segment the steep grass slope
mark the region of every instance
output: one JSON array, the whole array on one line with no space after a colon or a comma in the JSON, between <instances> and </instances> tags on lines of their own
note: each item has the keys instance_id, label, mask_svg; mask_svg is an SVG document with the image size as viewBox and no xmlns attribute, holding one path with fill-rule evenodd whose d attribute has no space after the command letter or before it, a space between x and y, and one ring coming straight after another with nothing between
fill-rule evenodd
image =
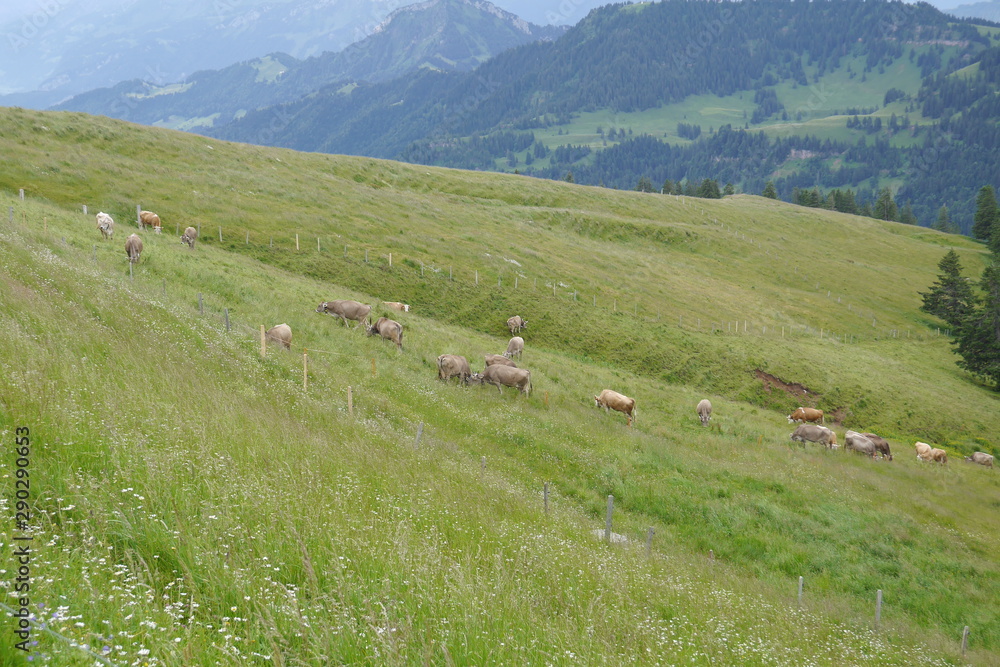
<instances>
[{"instance_id":1,"label":"steep grass slope","mask_svg":"<svg viewBox=\"0 0 1000 667\"><path fill-rule=\"evenodd\" d=\"M4 136L3 184L28 187L27 203L5 198L0 241L4 441L21 425L31 428L35 558L32 603L55 630L110 654L118 664L361 662L519 663L909 664L955 660L962 625L972 626L972 659L988 665L1000 647L997 475L955 460L945 469L913 462L911 439L936 429L953 434L952 456L996 432L996 397L955 371L943 339L928 335L906 289L932 273L945 244L954 243L970 265L979 254L962 239L743 198L708 204L500 177L241 147L76 116L3 112L18 132ZM845 420L897 418L892 463L788 446L783 410L794 401L766 391L752 372L755 367L853 402ZM758 252L736 235L773 231L803 257L798 273L862 290L909 339L857 329L858 343L821 338L811 329L840 320L824 311L846 307L780 266L755 268ZM465 354L478 369L482 354L504 347L503 322L513 309L529 319L524 365L532 370L535 392L528 398L437 383L434 359L443 352ZM409 300L404 353L314 312L317 301L337 297ZM204 239L192 253L170 235L144 234L146 253L131 282L121 244L133 200L160 212L167 227L201 222ZM788 316L786 336L699 331L688 319L724 320L745 299L757 299L769 330ZM590 395L607 385L640 399L636 428L593 409ZM285 321L295 330L293 351L258 356L257 327ZM615 531L631 538L631 545L602 546L588 533L602 525L607 494L615 494ZM116 241L103 243L79 202L117 213ZM41 633L38 651L65 665L80 653ZM717 407L712 429L698 426L692 406L707 393ZM869 633L876 589L885 595L881 631ZM496 276L514 247L523 277ZM51 168L54 161L76 162L86 184ZM54 141L72 125L95 145ZM796 580L806 576L804 608L794 609ZM685 246L655 240L688 232L697 240ZM302 349L309 349L309 386L302 389ZM642 548L649 526L655 528L651 558ZM540 495L545 481L553 491L547 515ZM629 297L643 304L638 316L623 311ZM211 223L224 225L224 242L212 241ZM836 269L851 259L862 277ZM544 278L563 280L554 298ZM790 233L810 225L810 240ZM224 332L224 307L234 328Z\"/></svg>"}]
</instances>

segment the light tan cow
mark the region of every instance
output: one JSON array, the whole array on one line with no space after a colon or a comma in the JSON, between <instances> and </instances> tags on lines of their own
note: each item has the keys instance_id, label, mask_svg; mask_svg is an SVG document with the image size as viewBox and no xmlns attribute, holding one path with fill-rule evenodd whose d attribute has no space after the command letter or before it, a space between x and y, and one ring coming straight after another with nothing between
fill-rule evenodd
<instances>
[{"instance_id":1,"label":"light tan cow","mask_svg":"<svg viewBox=\"0 0 1000 667\"><path fill-rule=\"evenodd\" d=\"M348 326L348 320L352 320L357 322L359 328L363 322L367 330L369 326L367 320L372 308L370 305L364 304L351 300L335 300L331 301L324 301L316 309L317 312L325 313L343 320L345 327Z\"/></svg>"},{"instance_id":2,"label":"light tan cow","mask_svg":"<svg viewBox=\"0 0 1000 667\"><path fill-rule=\"evenodd\" d=\"M610 408L620 412L626 415L627 419L627 425L631 426L636 417L636 403L634 399L609 389L603 389L599 396L594 396L595 406L604 408L607 413Z\"/></svg>"},{"instance_id":3,"label":"light tan cow","mask_svg":"<svg viewBox=\"0 0 1000 667\"><path fill-rule=\"evenodd\" d=\"M151 227L157 234L161 233L161 222L159 217L157 214L150 211L142 210L139 214L139 220L142 228Z\"/></svg>"},{"instance_id":4,"label":"light tan cow","mask_svg":"<svg viewBox=\"0 0 1000 667\"><path fill-rule=\"evenodd\" d=\"M696 410L703 426L708 426L712 411L712 403L707 399L702 399L698 404Z\"/></svg>"},{"instance_id":5,"label":"light tan cow","mask_svg":"<svg viewBox=\"0 0 1000 667\"><path fill-rule=\"evenodd\" d=\"M125 246L125 250L128 256L129 260L132 264L139 262L140 256L143 249L143 243L141 239L137 234L133 233L126 239Z\"/></svg>"},{"instance_id":6,"label":"light tan cow","mask_svg":"<svg viewBox=\"0 0 1000 667\"><path fill-rule=\"evenodd\" d=\"M382 303L387 307L393 310L401 312L409 312L410 308L410 305L399 302L387 302L383 301Z\"/></svg>"},{"instance_id":7,"label":"light tan cow","mask_svg":"<svg viewBox=\"0 0 1000 667\"><path fill-rule=\"evenodd\" d=\"M265 336L266 340L277 342L287 349L290 349L292 337L292 331L289 325L283 323L274 326L267 330Z\"/></svg>"},{"instance_id":8,"label":"light tan cow","mask_svg":"<svg viewBox=\"0 0 1000 667\"><path fill-rule=\"evenodd\" d=\"M366 332L369 337L377 334L381 336L383 340L387 339L393 341L397 346L398 350L402 351L403 328L400 323L385 317L381 317L372 325L366 324Z\"/></svg>"},{"instance_id":9,"label":"light tan cow","mask_svg":"<svg viewBox=\"0 0 1000 667\"><path fill-rule=\"evenodd\" d=\"M511 338L505 352L501 355L509 359L516 355L520 360L524 347L524 339L516 335L515 337Z\"/></svg>"},{"instance_id":10,"label":"light tan cow","mask_svg":"<svg viewBox=\"0 0 1000 667\"><path fill-rule=\"evenodd\" d=\"M932 448L929 444L917 441L915 444L916 455L919 460L926 461L932 460L931 454Z\"/></svg>"},{"instance_id":11,"label":"light tan cow","mask_svg":"<svg viewBox=\"0 0 1000 667\"><path fill-rule=\"evenodd\" d=\"M114 222L111 216L103 212L99 212L96 216L96 223L99 230L102 234L102 239L109 239L113 237L114 229Z\"/></svg>"},{"instance_id":12,"label":"light tan cow","mask_svg":"<svg viewBox=\"0 0 1000 667\"><path fill-rule=\"evenodd\" d=\"M874 459L877 451L874 443L868 438L862 434L849 429L845 435L845 451L852 450L861 453Z\"/></svg>"},{"instance_id":13,"label":"light tan cow","mask_svg":"<svg viewBox=\"0 0 1000 667\"><path fill-rule=\"evenodd\" d=\"M501 365L493 365L485 368L482 373L476 373L469 377L469 384L490 384L497 386L498 390L502 395L502 385L518 389L522 394L529 395L532 388L530 370Z\"/></svg>"},{"instance_id":14,"label":"light tan cow","mask_svg":"<svg viewBox=\"0 0 1000 667\"><path fill-rule=\"evenodd\" d=\"M181 237L181 242L189 245L189 248L193 250L198 234L197 229L189 226L185 229L184 233Z\"/></svg>"},{"instance_id":15,"label":"light tan cow","mask_svg":"<svg viewBox=\"0 0 1000 667\"><path fill-rule=\"evenodd\" d=\"M513 335L518 333L527 326L527 321L517 314L507 320L507 326L511 334Z\"/></svg>"},{"instance_id":16,"label":"light tan cow","mask_svg":"<svg viewBox=\"0 0 1000 667\"><path fill-rule=\"evenodd\" d=\"M462 383L467 383L469 378L472 374L468 361L464 356L458 355L444 354L437 357L438 378L447 382L451 377L458 377Z\"/></svg>"},{"instance_id":17,"label":"light tan cow","mask_svg":"<svg viewBox=\"0 0 1000 667\"><path fill-rule=\"evenodd\" d=\"M798 422L824 423L824 414L822 410L803 407L798 407L792 414L787 417L789 423Z\"/></svg>"},{"instance_id":18,"label":"light tan cow","mask_svg":"<svg viewBox=\"0 0 1000 667\"><path fill-rule=\"evenodd\" d=\"M930 456L932 461L942 464L942 465L947 464L947 453L945 450L938 448L932 448L930 452Z\"/></svg>"},{"instance_id":19,"label":"light tan cow","mask_svg":"<svg viewBox=\"0 0 1000 667\"><path fill-rule=\"evenodd\" d=\"M494 365L503 365L517 368L515 363L504 355L487 354L484 355L485 365L487 367Z\"/></svg>"},{"instance_id":20,"label":"light tan cow","mask_svg":"<svg viewBox=\"0 0 1000 667\"><path fill-rule=\"evenodd\" d=\"M965 461L975 463L992 468L993 466L994 459L993 455L988 454L984 452L976 452L970 457L965 457Z\"/></svg>"}]
</instances>

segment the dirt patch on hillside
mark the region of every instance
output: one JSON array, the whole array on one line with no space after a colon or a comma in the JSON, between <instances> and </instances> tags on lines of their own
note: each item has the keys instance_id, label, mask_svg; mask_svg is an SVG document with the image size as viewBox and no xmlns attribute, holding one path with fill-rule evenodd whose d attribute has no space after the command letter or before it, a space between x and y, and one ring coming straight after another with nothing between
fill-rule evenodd
<instances>
[{"instance_id":1,"label":"dirt patch on hillside","mask_svg":"<svg viewBox=\"0 0 1000 667\"><path fill-rule=\"evenodd\" d=\"M754 373L757 378L761 380L766 391L772 392L775 388L801 398L818 396L799 383L787 382L760 369L756 369Z\"/></svg>"}]
</instances>

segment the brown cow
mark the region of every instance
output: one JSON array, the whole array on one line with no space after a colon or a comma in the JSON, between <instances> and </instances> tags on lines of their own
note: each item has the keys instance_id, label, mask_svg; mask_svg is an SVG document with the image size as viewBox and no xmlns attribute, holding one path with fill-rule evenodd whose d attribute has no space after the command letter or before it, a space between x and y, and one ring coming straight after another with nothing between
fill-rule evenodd
<instances>
[{"instance_id":1,"label":"brown cow","mask_svg":"<svg viewBox=\"0 0 1000 667\"><path fill-rule=\"evenodd\" d=\"M626 415L627 419L627 425L631 426L636 417L636 405L634 399L609 389L603 389L599 396L594 396L595 403L595 407L603 407L607 413L609 408L619 411Z\"/></svg>"},{"instance_id":2,"label":"brown cow","mask_svg":"<svg viewBox=\"0 0 1000 667\"><path fill-rule=\"evenodd\" d=\"M874 459L876 454L877 450L873 442L862 434L849 429L845 435L845 450L853 450L866 455Z\"/></svg>"},{"instance_id":3,"label":"brown cow","mask_svg":"<svg viewBox=\"0 0 1000 667\"><path fill-rule=\"evenodd\" d=\"M712 403L707 399L702 399L698 404L696 410L702 424L707 427L712 413Z\"/></svg>"},{"instance_id":4,"label":"brown cow","mask_svg":"<svg viewBox=\"0 0 1000 667\"><path fill-rule=\"evenodd\" d=\"M189 226L185 229L184 233L181 237L181 242L188 244L190 249L194 249L195 241L198 235L197 229Z\"/></svg>"},{"instance_id":5,"label":"brown cow","mask_svg":"<svg viewBox=\"0 0 1000 667\"><path fill-rule=\"evenodd\" d=\"M102 239L107 239L112 238L114 230L114 222L111 216L103 212L99 212L96 217L96 223L99 230L102 234Z\"/></svg>"},{"instance_id":6,"label":"brown cow","mask_svg":"<svg viewBox=\"0 0 1000 667\"><path fill-rule=\"evenodd\" d=\"M893 459L888 441L878 435L871 433L863 433L863 435L871 441L882 458L890 461Z\"/></svg>"},{"instance_id":7,"label":"brown cow","mask_svg":"<svg viewBox=\"0 0 1000 667\"><path fill-rule=\"evenodd\" d=\"M532 387L530 371L514 367L499 365L493 365L485 368L482 373L473 374L469 379L469 384L491 384L497 386L498 390L502 395L502 386L517 388L522 393L528 396Z\"/></svg>"},{"instance_id":8,"label":"brown cow","mask_svg":"<svg viewBox=\"0 0 1000 667\"><path fill-rule=\"evenodd\" d=\"M524 346L524 340L520 337L516 336L510 339L507 349L502 355L508 359L516 355L519 359L521 358Z\"/></svg>"},{"instance_id":9,"label":"brown cow","mask_svg":"<svg viewBox=\"0 0 1000 667\"><path fill-rule=\"evenodd\" d=\"M803 407L798 407L792 414L787 417L789 423L798 422L824 423L824 414L822 410Z\"/></svg>"},{"instance_id":10,"label":"brown cow","mask_svg":"<svg viewBox=\"0 0 1000 667\"><path fill-rule=\"evenodd\" d=\"M393 310L404 312L408 312L410 309L410 305L399 302L385 302L381 302L387 307Z\"/></svg>"},{"instance_id":11,"label":"brown cow","mask_svg":"<svg viewBox=\"0 0 1000 667\"><path fill-rule=\"evenodd\" d=\"M943 465L947 463L947 454L945 450L938 448L932 448L930 452L930 458L935 462L939 463Z\"/></svg>"},{"instance_id":12,"label":"brown cow","mask_svg":"<svg viewBox=\"0 0 1000 667\"><path fill-rule=\"evenodd\" d=\"M507 320L507 326L511 334L513 335L518 333L527 326L527 322L520 315L515 315Z\"/></svg>"},{"instance_id":13,"label":"brown cow","mask_svg":"<svg viewBox=\"0 0 1000 667\"><path fill-rule=\"evenodd\" d=\"M367 330L368 326L367 319L371 311L371 306L351 300L336 300L332 301L324 301L317 307L316 312L326 313L343 320L345 327L348 326L348 320L356 321L359 328L363 322Z\"/></svg>"},{"instance_id":14,"label":"brown cow","mask_svg":"<svg viewBox=\"0 0 1000 667\"><path fill-rule=\"evenodd\" d=\"M993 455L982 452L976 452L970 457L965 457L965 461L975 463L992 468L994 459Z\"/></svg>"},{"instance_id":15,"label":"brown cow","mask_svg":"<svg viewBox=\"0 0 1000 667\"><path fill-rule=\"evenodd\" d=\"M437 358L438 378L445 381L457 376L462 383L467 383L469 377L472 373L467 360L464 356L447 354L442 354Z\"/></svg>"},{"instance_id":16,"label":"brown cow","mask_svg":"<svg viewBox=\"0 0 1000 667\"><path fill-rule=\"evenodd\" d=\"M814 424L800 424L790 436L791 440L803 443L808 442L812 442L825 445L828 449L835 449L838 445L835 432L826 427Z\"/></svg>"},{"instance_id":17,"label":"brown cow","mask_svg":"<svg viewBox=\"0 0 1000 667\"><path fill-rule=\"evenodd\" d=\"M915 444L916 455L918 460L927 461L932 460L931 454L932 448L929 444L917 441Z\"/></svg>"},{"instance_id":18,"label":"brown cow","mask_svg":"<svg viewBox=\"0 0 1000 667\"><path fill-rule=\"evenodd\" d=\"M366 332L368 336L372 336L376 334L380 335L383 340L388 339L395 343L400 351L402 351L403 328L400 323L385 317L380 317L373 326L366 323Z\"/></svg>"},{"instance_id":19,"label":"brown cow","mask_svg":"<svg viewBox=\"0 0 1000 667\"><path fill-rule=\"evenodd\" d=\"M517 368L515 363L504 355L486 354L484 357L486 367L494 365L503 365Z\"/></svg>"},{"instance_id":20,"label":"brown cow","mask_svg":"<svg viewBox=\"0 0 1000 667\"><path fill-rule=\"evenodd\" d=\"M285 349L290 349L292 337L292 331L289 325L282 323L283 324L276 325L267 330L265 334L265 339L268 341L272 341L280 343Z\"/></svg>"},{"instance_id":21,"label":"brown cow","mask_svg":"<svg viewBox=\"0 0 1000 667\"><path fill-rule=\"evenodd\" d=\"M133 233L126 239L125 246L125 250L131 263L134 264L138 262L143 248L143 244L141 239L137 234Z\"/></svg>"},{"instance_id":22,"label":"brown cow","mask_svg":"<svg viewBox=\"0 0 1000 667\"><path fill-rule=\"evenodd\" d=\"M155 213L144 210L143 209L139 214L139 220L141 228L151 227L155 233L161 233L161 222L159 216Z\"/></svg>"}]
</instances>

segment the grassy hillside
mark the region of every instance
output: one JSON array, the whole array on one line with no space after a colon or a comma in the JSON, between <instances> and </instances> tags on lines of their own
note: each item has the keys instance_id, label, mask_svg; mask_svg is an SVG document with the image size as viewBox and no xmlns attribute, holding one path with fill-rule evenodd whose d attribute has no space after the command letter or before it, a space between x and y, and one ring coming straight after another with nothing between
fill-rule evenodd
<instances>
[{"instance_id":1,"label":"grassy hillside","mask_svg":"<svg viewBox=\"0 0 1000 667\"><path fill-rule=\"evenodd\" d=\"M58 615L51 629L109 653L117 664L272 662L454 663L871 664L957 663L960 629L971 625L973 662L995 663L1000 646L998 540L1000 518L995 471L963 465L961 452L995 447L997 396L956 370L947 343L915 309L945 250L955 246L972 276L983 267L980 249L962 238L745 197L696 202L501 176L240 146L77 115L4 110L0 183L7 193L26 187L27 202L3 196L0 239L4 440L19 426L31 427L35 545L33 602ZM529 321L525 358L536 388L530 397L438 384L433 360L443 352L463 354L479 369L482 354L504 348L506 318L517 311ZM890 463L790 446L784 414L802 400L843 416L843 427L879 430L890 437L898 458ZM342 297L408 301L404 353L314 312L318 301ZM131 281L121 246L136 203L160 213L168 234L144 234L145 255ZM606 386L638 398L637 427L595 410L590 396ZM257 326L290 323L294 349L258 356ZM918 437L946 447L954 460L945 468L918 465L910 452ZM615 495L615 531L631 539L627 545L603 546L589 532L602 526L607 494ZM41 634L38 652L66 665L81 653ZM756 370L808 387L808 397L766 390ZM120 223L114 242L101 243L91 215L102 208ZM712 429L698 426L693 405L707 395L716 406ZM203 238L191 253L170 232L200 224ZM878 589L886 600L879 633L869 632ZM309 385L302 389L302 350L308 350ZM795 607L798 576L806 581L803 608ZM548 515L540 498L544 481L552 490ZM650 557L643 548L648 527L655 529Z\"/></svg>"}]
</instances>

